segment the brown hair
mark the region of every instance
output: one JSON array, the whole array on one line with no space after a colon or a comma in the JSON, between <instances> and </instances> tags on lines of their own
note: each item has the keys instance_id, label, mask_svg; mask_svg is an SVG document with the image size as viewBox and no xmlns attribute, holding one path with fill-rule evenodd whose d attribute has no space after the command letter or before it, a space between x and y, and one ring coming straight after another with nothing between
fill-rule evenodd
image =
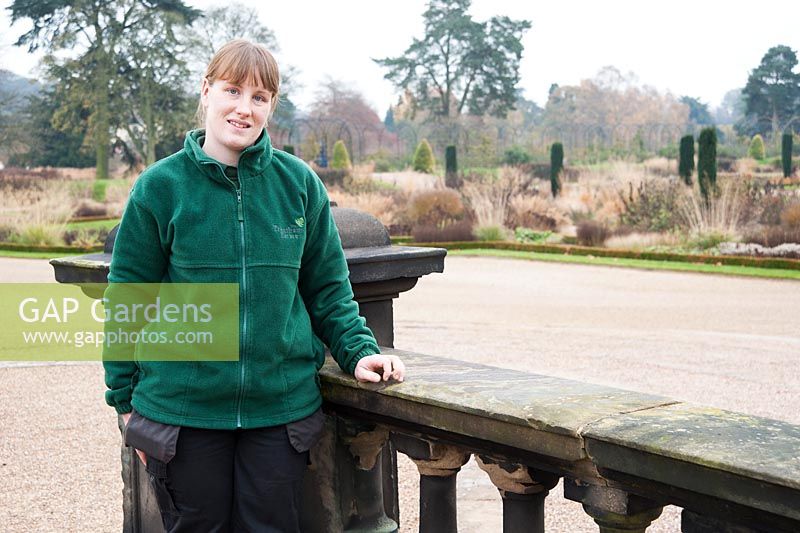
<instances>
[{"instance_id":1,"label":"brown hair","mask_svg":"<svg viewBox=\"0 0 800 533\"><path fill-rule=\"evenodd\" d=\"M204 76L210 85L220 79L224 79L236 85L249 84L260 85L267 89L272 95L270 103L270 118L278 104L280 85L280 75L277 63L272 55L265 46L242 39L235 39L223 45L213 56L206 69ZM205 111L201 101L198 106L196 117L202 126L205 119Z\"/></svg>"}]
</instances>

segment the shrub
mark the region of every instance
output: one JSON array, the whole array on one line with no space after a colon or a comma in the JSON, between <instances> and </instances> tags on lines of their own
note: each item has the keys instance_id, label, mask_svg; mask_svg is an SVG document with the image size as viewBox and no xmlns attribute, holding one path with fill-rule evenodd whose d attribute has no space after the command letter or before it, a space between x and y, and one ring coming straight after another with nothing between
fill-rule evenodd
<instances>
[{"instance_id":1,"label":"shrub","mask_svg":"<svg viewBox=\"0 0 800 533\"><path fill-rule=\"evenodd\" d=\"M534 195L525 193L515 195L510 199L508 212L505 223L509 227L521 227L536 230L553 231L569 222L567 214L560 209L555 202L538 194Z\"/></svg>"},{"instance_id":2,"label":"shrub","mask_svg":"<svg viewBox=\"0 0 800 533\"><path fill-rule=\"evenodd\" d=\"M675 182L658 179L642 180L634 191L633 183L629 183L629 188L627 196L621 190L618 193L623 205L620 215L620 223L637 230L646 231L664 231L672 229L677 225L676 207L679 196L679 189Z\"/></svg>"},{"instance_id":3,"label":"shrub","mask_svg":"<svg viewBox=\"0 0 800 533\"><path fill-rule=\"evenodd\" d=\"M579 244L585 246L602 246L603 244L610 235L610 230L606 225L594 220L583 220L576 226L576 235Z\"/></svg>"},{"instance_id":4,"label":"shrub","mask_svg":"<svg viewBox=\"0 0 800 533\"><path fill-rule=\"evenodd\" d=\"M800 203L793 203L784 208L781 214L781 222L784 228L792 230L800 230Z\"/></svg>"},{"instance_id":5,"label":"shrub","mask_svg":"<svg viewBox=\"0 0 800 533\"><path fill-rule=\"evenodd\" d=\"M293 145L284 145L283 147L283 151L289 154L294 155L295 155L295 150Z\"/></svg>"},{"instance_id":6,"label":"shrub","mask_svg":"<svg viewBox=\"0 0 800 533\"><path fill-rule=\"evenodd\" d=\"M760 212L758 219L758 223L765 225L776 226L781 224L781 216L785 205L784 196L770 194L769 195L765 195L761 201Z\"/></svg>"},{"instance_id":7,"label":"shrub","mask_svg":"<svg viewBox=\"0 0 800 533\"><path fill-rule=\"evenodd\" d=\"M552 237L553 233L552 231L536 231L532 229L524 227L517 227L514 231L515 241L522 243L545 243Z\"/></svg>"},{"instance_id":8,"label":"shrub","mask_svg":"<svg viewBox=\"0 0 800 533\"><path fill-rule=\"evenodd\" d=\"M93 246L101 244L104 244L109 232L108 228L81 228L76 230L68 230L64 232L63 237L64 244L72 246Z\"/></svg>"},{"instance_id":9,"label":"shrub","mask_svg":"<svg viewBox=\"0 0 800 533\"><path fill-rule=\"evenodd\" d=\"M721 243L729 241L731 238L729 234L723 232L713 231L706 233L697 233L692 235L687 241L687 245L693 249L701 251L707 251L718 247Z\"/></svg>"},{"instance_id":10,"label":"shrub","mask_svg":"<svg viewBox=\"0 0 800 533\"><path fill-rule=\"evenodd\" d=\"M106 199L106 194L109 182L106 180L94 180L92 187L92 199L98 202L104 202Z\"/></svg>"},{"instance_id":11,"label":"shrub","mask_svg":"<svg viewBox=\"0 0 800 533\"><path fill-rule=\"evenodd\" d=\"M717 170L720 172L734 172L736 168L736 158L732 157L720 156L718 152L717 157Z\"/></svg>"},{"instance_id":12,"label":"shrub","mask_svg":"<svg viewBox=\"0 0 800 533\"><path fill-rule=\"evenodd\" d=\"M432 149L427 139L423 139L416 148L413 160L413 169L416 171L430 174L433 173L435 161Z\"/></svg>"},{"instance_id":13,"label":"shrub","mask_svg":"<svg viewBox=\"0 0 800 533\"><path fill-rule=\"evenodd\" d=\"M327 188L338 187L343 187L345 177L349 175L349 170L317 167L317 165L312 165L312 168L326 186Z\"/></svg>"},{"instance_id":14,"label":"shrub","mask_svg":"<svg viewBox=\"0 0 800 533\"><path fill-rule=\"evenodd\" d=\"M680 143L680 151L679 155L680 159L679 164L679 174L686 185L691 186L692 184L692 176L694 169L694 139L693 135L686 135L681 138Z\"/></svg>"},{"instance_id":15,"label":"shrub","mask_svg":"<svg viewBox=\"0 0 800 533\"><path fill-rule=\"evenodd\" d=\"M760 134L755 134L750 143L748 151L748 157L758 160L763 160L765 157L765 147L763 139Z\"/></svg>"},{"instance_id":16,"label":"shrub","mask_svg":"<svg viewBox=\"0 0 800 533\"><path fill-rule=\"evenodd\" d=\"M35 224L30 224L20 230L17 234L12 236L12 242L28 245L38 245L55 246L64 244L62 239L63 229L63 225Z\"/></svg>"},{"instance_id":17,"label":"shrub","mask_svg":"<svg viewBox=\"0 0 800 533\"><path fill-rule=\"evenodd\" d=\"M800 229L789 229L781 227L776 227L767 227L748 233L743 239L744 242L758 244L763 246L772 248L784 244L800 244Z\"/></svg>"},{"instance_id":18,"label":"shrub","mask_svg":"<svg viewBox=\"0 0 800 533\"><path fill-rule=\"evenodd\" d=\"M337 140L334 145L333 150L333 156L330 167L335 170L346 170L351 168L352 166L346 146L342 140Z\"/></svg>"},{"instance_id":19,"label":"shrub","mask_svg":"<svg viewBox=\"0 0 800 533\"><path fill-rule=\"evenodd\" d=\"M527 164L531 162L533 158L531 154L526 150L518 145L515 145L505 151L503 159L503 163L507 165L514 165Z\"/></svg>"},{"instance_id":20,"label":"shrub","mask_svg":"<svg viewBox=\"0 0 800 533\"><path fill-rule=\"evenodd\" d=\"M76 217L81 217L104 216L108 215L108 209L106 205L95 200L91 199L82 199L72 215Z\"/></svg>"},{"instance_id":21,"label":"shrub","mask_svg":"<svg viewBox=\"0 0 800 533\"><path fill-rule=\"evenodd\" d=\"M508 232L504 226L491 225L493 226L480 226L474 230L474 234L477 240L482 241L505 241L508 237Z\"/></svg>"},{"instance_id":22,"label":"shrub","mask_svg":"<svg viewBox=\"0 0 800 533\"><path fill-rule=\"evenodd\" d=\"M563 169L563 157L564 155L562 143L555 143L551 146L550 157L551 159L550 172L551 192L553 197L557 197L561 189L561 185L560 176Z\"/></svg>"},{"instance_id":23,"label":"shrub","mask_svg":"<svg viewBox=\"0 0 800 533\"><path fill-rule=\"evenodd\" d=\"M392 155L388 150L382 148L368 155L363 159L367 162L374 164L374 171L382 173L385 172L390 172L394 170L400 170L408 166L409 162Z\"/></svg>"},{"instance_id":24,"label":"shrub","mask_svg":"<svg viewBox=\"0 0 800 533\"><path fill-rule=\"evenodd\" d=\"M791 133L784 133L782 136L782 143L781 158L783 174L784 177L789 177L792 173L792 151L793 137Z\"/></svg>"},{"instance_id":25,"label":"shrub","mask_svg":"<svg viewBox=\"0 0 800 533\"><path fill-rule=\"evenodd\" d=\"M701 129L698 144L698 181L704 201L708 204L711 191L713 191L716 185L717 170L716 159L716 150L717 140L715 127Z\"/></svg>"},{"instance_id":26,"label":"shrub","mask_svg":"<svg viewBox=\"0 0 800 533\"><path fill-rule=\"evenodd\" d=\"M463 218L465 214L465 209L460 196L456 191L449 189L435 189L416 192L411 196L406 211L406 215L411 225L443 227Z\"/></svg>"},{"instance_id":27,"label":"shrub","mask_svg":"<svg viewBox=\"0 0 800 533\"><path fill-rule=\"evenodd\" d=\"M447 242L470 241L475 240L470 222L466 220L462 220L445 226L440 228L433 225L417 225L412 228L412 234L415 242Z\"/></svg>"},{"instance_id":28,"label":"shrub","mask_svg":"<svg viewBox=\"0 0 800 533\"><path fill-rule=\"evenodd\" d=\"M656 153L661 157L672 159L679 159L679 147L673 143L668 144L668 145L658 149Z\"/></svg>"}]
</instances>

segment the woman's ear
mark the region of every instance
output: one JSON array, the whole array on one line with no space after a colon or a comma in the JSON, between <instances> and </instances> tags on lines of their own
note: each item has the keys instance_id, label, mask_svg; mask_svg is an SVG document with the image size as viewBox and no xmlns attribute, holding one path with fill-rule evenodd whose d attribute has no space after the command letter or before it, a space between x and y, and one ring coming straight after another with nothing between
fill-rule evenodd
<instances>
[{"instance_id":1,"label":"woman's ear","mask_svg":"<svg viewBox=\"0 0 800 533\"><path fill-rule=\"evenodd\" d=\"M203 77L201 85L201 90L200 92L202 105L207 108L208 93L210 89L210 84L207 78Z\"/></svg>"}]
</instances>

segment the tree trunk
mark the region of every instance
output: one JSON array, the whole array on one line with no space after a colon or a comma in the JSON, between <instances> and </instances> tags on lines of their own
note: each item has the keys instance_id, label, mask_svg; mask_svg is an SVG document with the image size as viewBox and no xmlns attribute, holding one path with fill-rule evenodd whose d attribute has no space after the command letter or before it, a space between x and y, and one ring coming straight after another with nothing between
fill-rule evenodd
<instances>
[{"instance_id":1,"label":"tree trunk","mask_svg":"<svg viewBox=\"0 0 800 533\"><path fill-rule=\"evenodd\" d=\"M145 152L144 157L146 166L149 166L156 162L155 147L158 136L156 131L155 116L153 109L153 102L151 96L151 92L153 89L148 82L143 90L145 90L143 115L145 131Z\"/></svg>"},{"instance_id":2,"label":"tree trunk","mask_svg":"<svg viewBox=\"0 0 800 533\"><path fill-rule=\"evenodd\" d=\"M94 130L93 134L96 154L96 179L109 179L109 173L110 123L109 95L110 73L109 57L104 53L99 51L95 85L95 97Z\"/></svg>"}]
</instances>

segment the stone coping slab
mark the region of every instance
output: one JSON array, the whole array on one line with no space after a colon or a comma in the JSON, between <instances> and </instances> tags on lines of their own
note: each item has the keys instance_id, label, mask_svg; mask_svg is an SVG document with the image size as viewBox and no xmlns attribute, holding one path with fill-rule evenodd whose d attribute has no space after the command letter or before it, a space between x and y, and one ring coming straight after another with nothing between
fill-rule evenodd
<instances>
[{"instance_id":1,"label":"stone coping slab","mask_svg":"<svg viewBox=\"0 0 800 533\"><path fill-rule=\"evenodd\" d=\"M581 434L587 424L609 416L660 406L673 402L668 398L529 373L382 347L382 352L401 356L408 370L407 380L402 384L393 382L378 384L358 383L341 372L333 361L328 360L322 370L323 394L327 400L363 410L482 439L568 460L585 459Z\"/></svg>"},{"instance_id":2,"label":"stone coping slab","mask_svg":"<svg viewBox=\"0 0 800 533\"><path fill-rule=\"evenodd\" d=\"M708 479L678 474L690 465L706 471L713 471L732 475L725 486L716 487L719 496L728 499L734 478L745 478L800 491L800 427L786 422L707 407L688 404L678 404L610 417L591 424L583 432L589 454L597 464L625 473L673 485L687 484L686 489L708 491ZM633 459L641 454L671 460L667 469L657 469L655 461L645 462ZM800 492L796 497L796 516L800 519Z\"/></svg>"}]
</instances>

